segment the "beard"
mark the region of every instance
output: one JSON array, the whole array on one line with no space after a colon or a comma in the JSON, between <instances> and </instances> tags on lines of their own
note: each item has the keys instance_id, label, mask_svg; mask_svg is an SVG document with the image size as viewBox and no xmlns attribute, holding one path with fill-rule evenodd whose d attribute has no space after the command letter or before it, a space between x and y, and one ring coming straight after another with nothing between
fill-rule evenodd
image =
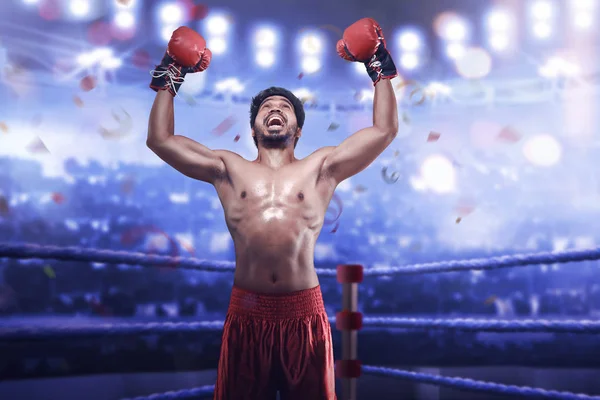
<instances>
[{"instance_id":1,"label":"beard","mask_svg":"<svg viewBox=\"0 0 600 400\"><path fill-rule=\"evenodd\" d=\"M291 144L294 145L295 135L298 126L294 125L294 126L285 127L284 129L273 129L271 130L267 127L261 127L255 126L254 129L257 141L261 145L265 148L272 149L284 149Z\"/></svg>"}]
</instances>

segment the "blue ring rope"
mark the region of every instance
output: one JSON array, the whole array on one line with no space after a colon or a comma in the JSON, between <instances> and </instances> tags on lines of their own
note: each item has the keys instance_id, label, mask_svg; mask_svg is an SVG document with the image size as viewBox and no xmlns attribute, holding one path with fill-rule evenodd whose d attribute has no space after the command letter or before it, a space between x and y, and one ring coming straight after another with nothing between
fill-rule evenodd
<instances>
[{"instance_id":1,"label":"blue ring rope","mask_svg":"<svg viewBox=\"0 0 600 400\"><path fill-rule=\"evenodd\" d=\"M370 366L364 365L361 370L364 374L394 378L416 382L438 385L466 391L490 393L513 396L521 398L548 399L573 400L600 400L600 396L596 396L536 388L524 386L507 385L496 383L457 377L448 377L436 375L403 370L400 370L377 366Z\"/></svg>"},{"instance_id":2,"label":"blue ring rope","mask_svg":"<svg viewBox=\"0 0 600 400\"><path fill-rule=\"evenodd\" d=\"M77 261L148 266L157 266L172 265L178 268L217 272L234 272L236 263L224 261L213 261L190 258L164 256L134 252L95 249L76 247L64 247L29 244L0 243L0 258L5 257L21 259L52 259L70 261ZM379 267L365 268L364 275L371 276L421 274L475 270L490 270L531 265L565 263L572 262L600 260L600 246L599 248L580 250L568 250L560 252L541 252L537 253L508 255L486 258L425 263L402 266ZM320 276L336 277L336 269L315 269Z\"/></svg>"},{"instance_id":3,"label":"blue ring rope","mask_svg":"<svg viewBox=\"0 0 600 400\"><path fill-rule=\"evenodd\" d=\"M385 317L365 317L363 320L363 327L386 328L434 329L451 329L469 331L506 332L537 332L566 333L595 334L600 333L600 320L556 320L534 319L514 320L459 318L447 319L413 318Z\"/></svg>"},{"instance_id":4,"label":"blue ring rope","mask_svg":"<svg viewBox=\"0 0 600 400\"><path fill-rule=\"evenodd\" d=\"M448 329L472 331L503 332L540 332L561 333L600 334L600 321L590 320L509 320L481 319L437 319L415 318L379 317L365 317L363 321L363 327L368 328L438 329ZM114 336L164 333L190 333L216 331L222 330L224 321L199 321L193 322L108 323L107 322L81 325L26 326L20 325L0 327L0 339L5 341L12 340L47 339L72 337ZM335 318L331 318L330 322L335 325Z\"/></svg>"},{"instance_id":5,"label":"blue ring rope","mask_svg":"<svg viewBox=\"0 0 600 400\"><path fill-rule=\"evenodd\" d=\"M214 385L208 385L200 387L197 388L185 389L177 391L171 391L163 393L152 394L148 396L141 396L133 398L123 399L124 400L163 400L186 399L208 398L212 398L214 391Z\"/></svg>"},{"instance_id":6,"label":"blue ring rope","mask_svg":"<svg viewBox=\"0 0 600 400\"><path fill-rule=\"evenodd\" d=\"M508 385L497 383L458 377L449 377L403 370L393 369L384 367L363 365L362 372L366 375L379 376L435 385L442 386L465 391L487 393L524 398L566 400L600 400L600 396L595 396L561 391L549 390L524 386ZM159 394L155 394L145 397L137 397L133 399L123 399L126 400L161 400L188 399L201 396L210 396L214 390L214 386L203 386L203 387Z\"/></svg>"}]
</instances>

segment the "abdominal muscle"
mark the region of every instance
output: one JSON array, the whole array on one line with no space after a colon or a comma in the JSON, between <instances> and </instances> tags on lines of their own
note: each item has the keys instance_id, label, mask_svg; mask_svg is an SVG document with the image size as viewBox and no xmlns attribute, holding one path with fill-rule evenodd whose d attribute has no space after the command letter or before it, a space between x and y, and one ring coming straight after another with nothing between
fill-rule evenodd
<instances>
[{"instance_id":1,"label":"abdominal muscle","mask_svg":"<svg viewBox=\"0 0 600 400\"><path fill-rule=\"evenodd\" d=\"M317 221L315 217L307 219L300 215L295 215L299 210L287 209L283 207L270 207L263 210L253 210L235 223L228 223L234 241L236 257L236 270L234 280L234 285L240 288L257 292L270 293L285 293L316 287L319 283L314 267L314 249L321 225Z\"/></svg>"}]
</instances>

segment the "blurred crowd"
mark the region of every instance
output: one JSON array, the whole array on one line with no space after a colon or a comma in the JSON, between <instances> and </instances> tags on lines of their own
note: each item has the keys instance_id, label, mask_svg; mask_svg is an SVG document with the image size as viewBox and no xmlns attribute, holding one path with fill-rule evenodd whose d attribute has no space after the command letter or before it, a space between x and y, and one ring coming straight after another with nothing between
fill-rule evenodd
<instances>
[{"instance_id":1,"label":"blurred crowd","mask_svg":"<svg viewBox=\"0 0 600 400\"><path fill-rule=\"evenodd\" d=\"M132 251L234 261L233 248L216 195L211 187L180 176L169 168L122 165L107 168L95 163L83 165L71 159L64 164L69 177L46 177L34 161L0 158L0 241ZM232 274L178 270L176 266L147 267L47 260L18 260L0 258L0 314L5 315L86 315L155 318L221 318L226 312L232 280ZM477 271L423 275L371 277L360 286L360 308L367 314L523 316L589 316L600 311L600 278L597 261L560 265L547 265L482 272ZM324 226L315 260L317 267L333 269L338 262L362 260L368 265L393 265L490 256L517 250L455 249L436 242L435 227L417 223L419 216L409 213L397 221L375 213L366 216L362 205L344 207L343 216L346 220L361 220L360 230ZM529 251L556 250L558 241L549 233L557 228L538 224L533 232L526 224L520 229L514 243L535 243ZM341 289L334 279L322 278L321 283L328 311L332 316L340 305ZM372 209L385 209L380 196L363 193ZM561 249L578 245L570 242L561 244ZM339 193L341 199L349 194Z\"/></svg>"}]
</instances>

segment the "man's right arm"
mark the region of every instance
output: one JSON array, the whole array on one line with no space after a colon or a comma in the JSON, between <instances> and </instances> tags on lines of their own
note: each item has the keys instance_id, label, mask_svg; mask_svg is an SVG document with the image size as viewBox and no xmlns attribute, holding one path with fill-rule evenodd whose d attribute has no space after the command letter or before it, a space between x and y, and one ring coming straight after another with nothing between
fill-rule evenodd
<instances>
[{"instance_id":1,"label":"man's right arm","mask_svg":"<svg viewBox=\"0 0 600 400\"><path fill-rule=\"evenodd\" d=\"M146 144L155 154L168 164L180 172L189 177L213 184L218 180L222 179L227 175L225 164L218 152L214 151L199 143L186 137L174 134L174 105L173 96L166 90L160 90L157 94L150 115L148 133Z\"/></svg>"}]
</instances>

